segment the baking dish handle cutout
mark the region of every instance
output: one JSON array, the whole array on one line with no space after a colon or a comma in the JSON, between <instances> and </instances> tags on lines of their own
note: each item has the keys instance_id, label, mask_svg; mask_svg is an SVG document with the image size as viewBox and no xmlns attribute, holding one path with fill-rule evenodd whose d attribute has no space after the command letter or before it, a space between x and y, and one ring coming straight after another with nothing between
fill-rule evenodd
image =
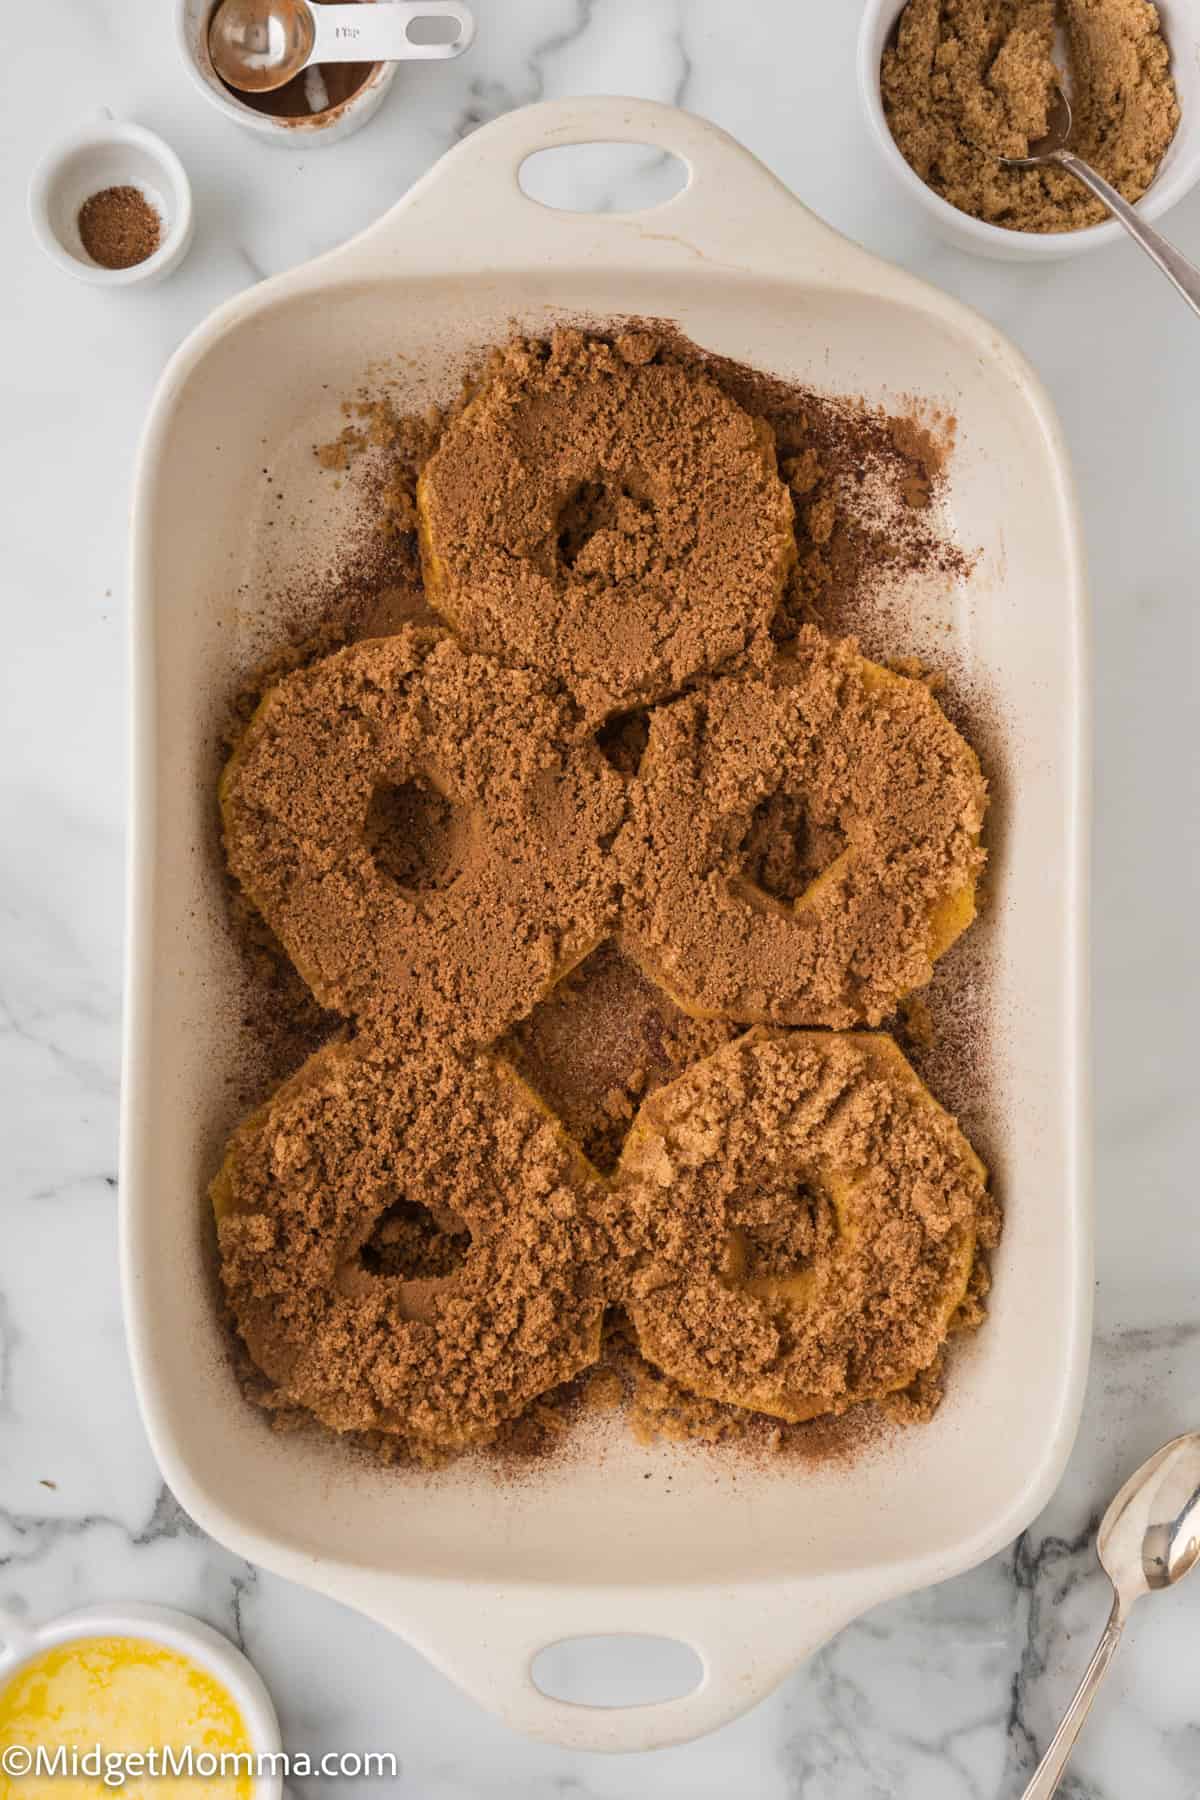
<instances>
[{"instance_id":1,"label":"baking dish handle cutout","mask_svg":"<svg viewBox=\"0 0 1200 1800\"><path fill-rule=\"evenodd\" d=\"M645 147L635 144L602 142L557 145L532 152L518 167L518 180L523 193L538 204L558 211L596 214L633 209L622 204L623 196L634 196L636 209L645 213L667 203L685 188L690 178L688 166L670 150L647 153Z\"/></svg>"},{"instance_id":2,"label":"baking dish handle cutout","mask_svg":"<svg viewBox=\"0 0 1200 1800\"><path fill-rule=\"evenodd\" d=\"M586 96L525 106L496 118L456 145L382 218L339 254L371 274L401 255L407 272L452 267L461 262L494 269L579 265L627 269L634 244L639 266L748 271L778 275L801 271L807 280L860 279L869 267L876 284L890 273L886 266L825 224L736 140L706 120L658 102L610 96ZM544 151L594 144L640 146L685 165L687 178L680 190L639 211L577 211L546 203L522 189L521 168Z\"/></svg>"},{"instance_id":3,"label":"baking dish handle cutout","mask_svg":"<svg viewBox=\"0 0 1200 1800\"><path fill-rule=\"evenodd\" d=\"M809 1586L781 1583L763 1587L632 1588L615 1590L520 1588L497 1591L398 1582L393 1590L372 1583L356 1602L423 1652L447 1677L516 1732L566 1748L602 1752L643 1751L691 1741L731 1722L771 1693L794 1668L880 1595L825 1582ZM639 1688L681 1686L677 1676L688 1651L692 1653L690 1690L669 1698L633 1704L584 1703L547 1694L536 1684L534 1666L544 1654L594 1638L622 1638L643 1671ZM655 1669L650 1639L670 1639L669 1661Z\"/></svg>"},{"instance_id":4,"label":"baking dish handle cutout","mask_svg":"<svg viewBox=\"0 0 1200 1800\"><path fill-rule=\"evenodd\" d=\"M630 1633L565 1637L545 1646L532 1660L530 1671L534 1685L545 1698L596 1708L639 1707L683 1698L699 1686L704 1677L704 1666L694 1649L676 1639Z\"/></svg>"}]
</instances>

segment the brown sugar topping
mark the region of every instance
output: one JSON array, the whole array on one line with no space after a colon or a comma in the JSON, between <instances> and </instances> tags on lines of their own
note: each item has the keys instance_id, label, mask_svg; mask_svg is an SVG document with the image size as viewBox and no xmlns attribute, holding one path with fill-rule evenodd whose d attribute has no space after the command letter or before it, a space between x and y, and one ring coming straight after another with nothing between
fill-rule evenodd
<instances>
[{"instance_id":1,"label":"brown sugar topping","mask_svg":"<svg viewBox=\"0 0 1200 1800\"><path fill-rule=\"evenodd\" d=\"M613 344L560 330L548 344L515 342L494 356L473 399L451 423L422 475L418 493L426 587L434 605L471 646L556 676L593 718L660 697L748 652L767 653L769 625L794 555L791 500L777 473L773 436L705 375L657 360L658 340L648 334L626 333Z\"/></svg>"},{"instance_id":2,"label":"brown sugar topping","mask_svg":"<svg viewBox=\"0 0 1200 1800\"><path fill-rule=\"evenodd\" d=\"M411 1042L423 1036L468 1046L487 1042L525 1012L606 933L614 917L615 879L605 848L623 815L621 780L536 676L469 655L442 632L407 627L392 637L362 642L287 676L270 690L236 747L221 783L222 814L229 865L325 1008L388 1028Z\"/></svg>"},{"instance_id":3,"label":"brown sugar topping","mask_svg":"<svg viewBox=\"0 0 1200 1800\"><path fill-rule=\"evenodd\" d=\"M809 625L768 672L727 677L656 712L616 854L623 874L623 942L649 975L689 1013L755 1022L838 1027L882 1021L905 993L928 982L934 960L970 921L983 854L978 844L987 792L974 754L950 724L925 685L863 661L850 641L827 640Z\"/></svg>"},{"instance_id":4,"label":"brown sugar topping","mask_svg":"<svg viewBox=\"0 0 1200 1800\"><path fill-rule=\"evenodd\" d=\"M221 794L226 845L255 956L297 1031L277 1051L341 1031L236 1132L214 1186L227 1302L253 1364L244 1379L280 1423L312 1418L386 1456L434 1460L478 1442L522 1454L559 1436L572 1407L628 1401L637 1431L736 1439L753 1419L784 1435L818 1428L779 1422L873 1398L902 1417L926 1416L938 1399L946 1334L979 1322L996 1219L978 1162L888 1040L741 1031L746 1020L847 1024L881 1018L972 917L985 789L976 760L921 682L877 667L810 621L838 622L880 569L961 569L928 518L945 452L926 425L807 395L697 351L666 329L632 328L607 340L560 332L552 345L511 345L447 422L364 405L321 461L338 480L358 456L379 455L377 541L363 568L403 574L401 606L363 586L248 689ZM633 657L615 682L596 639L596 675L540 663L510 615L484 609L493 655L424 623L413 532L420 516L430 574L431 467L475 407L505 455L505 406L524 459L536 447L543 471L513 463L505 507L520 512L522 482L549 480L556 433L572 438L563 395L587 390L627 399L661 380L663 396L688 389L754 490L739 536L713 539L725 591L750 610L724 613L702 582L685 601L696 612L651 680L632 628ZM554 513L550 543L585 603L709 566L642 517L638 493L575 485ZM476 482L467 534L484 560L495 471ZM812 1299L840 1282L823 1361ZM277 937L312 991L303 1005L278 970ZM883 485L889 504L871 526L853 500ZM683 443L695 499L715 477ZM704 1341L704 1309L730 1333ZM547 408L520 423L534 393Z\"/></svg>"},{"instance_id":5,"label":"brown sugar topping","mask_svg":"<svg viewBox=\"0 0 1200 1800\"><path fill-rule=\"evenodd\" d=\"M968 1293L977 1247L994 1244L999 1226L982 1167L954 1123L928 1095L890 1039L859 1034L776 1034L755 1030L659 1091L643 1108L622 1159L617 1191L634 1245L630 1306L642 1350L654 1364L698 1395L798 1421L908 1388L918 1373L934 1365Z\"/></svg>"},{"instance_id":6,"label":"brown sugar topping","mask_svg":"<svg viewBox=\"0 0 1200 1800\"><path fill-rule=\"evenodd\" d=\"M360 1043L322 1049L236 1132L213 1186L226 1296L255 1363L271 1382L270 1404L303 1408L337 1432L381 1430L404 1437L417 1454L488 1439L503 1420L595 1360L601 1335L600 1242L588 1212L591 1176L575 1148L515 1079L490 1063L425 1056L395 1059Z\"/></svg>"},{"instance_id":7,"label":"brown sugar topping","mask_svg":"<svg viewBox=\"0 0 1200 1800\"><path fill-rule=\"evenodd\" d=\"M627 1301L644 1355L693 1396L799 1420L900 1391L935 1366L948 1331L976 1320L984 1279L973 1273L978 1251L994 1243L999 1225L978 1160L887 1038L753 1032L698 1064L642 1105L611 1191L597 1180L564 1132L507 1069L490 1061L379 1055L367 1043L331 1045L317 1054L236 1132L213 1186L226 1295L244 1341L270 1387L261 1397L275 1408L301 1408L337 1432L385 1432L423 1460L490 1439L536 1399L599 1361L605 1302Z\"/></svg>"}]
</instances>

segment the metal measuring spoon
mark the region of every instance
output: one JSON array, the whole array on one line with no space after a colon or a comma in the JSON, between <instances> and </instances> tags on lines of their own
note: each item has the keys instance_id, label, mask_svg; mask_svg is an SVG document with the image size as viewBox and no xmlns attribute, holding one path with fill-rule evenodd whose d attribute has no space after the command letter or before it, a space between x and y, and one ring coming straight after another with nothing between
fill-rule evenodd
<instances>
[{"instance_id":1,"label":"metal measuring spoon","mask_svg":"<svg viewBox=\"0 0 1200 1800\"><path fill-rule=\"evenodd\" d=\"M1005 166L1017 169L1056 167L1066 170L1102 201L1116 219L1169 279L1195 312L1200 313L1200 270L1185 258L1158 232L1143 220L1117 190L1094 169L1068 147L1074 119L1069 100L1061 88L1049 115L1047 135L1030 145L1029 154L1023 157L1001 157Z\"/></svg>"},{"instance_id":2,"label":"metal measuring spoon","mask_svg":"<svg viewBox=\"0 0 1200 1800\"><path fill-rule=\"evenodd\" d=\"M1022 1799L1047 1800L1056 1790L1095 1695L1113 1657L1133 1603L1145 1593L1173 1586L1200 1562L1200 1433L1190 1433L1173 1440L1153 1455L1126 1482L1108 1508L1101 1523L1097 1541L1098 1557L1114 1588L1114 1601L1105 1632L1066 1714Z\"/></svg>"},{"instance_id":3,"label":"metal measuring spoon","mask_svg":"<svg viewBox=\"0 0 1200 1800\"><path fill-rule=\"evenodd\" d=\"M211 20L208 35L209 54L217 74L231 87L246 93L266 93L280 88L311 64L449 58L463 53L474 39L474 16L461 0L390 0L387 5L329 4L310 6L306 0L222 0ZM448 18L459 27L452 41L414 40L409 31L415 21Z\"/></svg>"}]
</instances>

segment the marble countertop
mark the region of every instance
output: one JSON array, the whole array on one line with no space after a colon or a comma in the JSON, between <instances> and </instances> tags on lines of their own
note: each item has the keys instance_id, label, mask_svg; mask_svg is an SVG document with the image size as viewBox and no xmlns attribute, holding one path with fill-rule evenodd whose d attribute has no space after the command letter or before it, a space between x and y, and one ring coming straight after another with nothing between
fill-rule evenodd
<instances>
[{"instance_id":1,"label":"marble countertop","mask_svg":"<svg viewBox=\"0 0 1200 1800\"><path fill-rule=\"evenodd\" d=\"M969 1800L1017 1796L1088 1656L1109 1604L1090 1542L1099 1511L1128 1469L1166 1437L1200 1423L1200 1235L1195 1171L1200 1157L1193 1034L1200 1003L1195 921L1200 890L1200 759L1194 749L1200 682L1195 396L1200 392L1200 329L1166 284L1128 245L1044 267L992 265L940 246L879 176L855 98L853 0L477 0L478 43L461 63L402 71L382 112L360 136L326 151L272 150L216 116L184 77L163 0L48 0L27 12L3 73L3 430L8 646L1 665L0 1121L7 1149L0 1285L0 1604L36 1618L101 1597L156 1599L199 1613L243 1644L273 1690L292 1749L394 1749L403 1793L430 1800L499 1795L636 1800L648 1793L717 1799L736 1789L762 1800ZM169 352L218 301L324 249L373 219L458 137L502 110L543 97L602 90L678 101L732 131L831 223L973 303L1016 340L1042 373L1061 412L1080 484L1092 575L1096 720L1093 1001L1096 1093L1097 1341L1080 1441L1059 1495L1013 1549L966 1576L875 1612L845 1631L756 1711L707 1740L653 1755L602 1759L522 1742L461 1696L416 1653L365 1620L243 1564L200 1535L163 1487L138 1422L123 1341L114 1239L124 810L126 524L130 465L147 400ZM100 104L162 132L182 156L195 186L198 234L185 267L160 289L108 295L67 281L35 249L24 215L23 180L41 148ZM1062 1790L1074 1800L1185 1800L1200 1790L1200 1581L1141 1610ZM598 204L636 204L639 180L593 159L581 185ZM1200 191L1166 221L1181 248L1200 259Z\"/></svg>"}]
</instances>

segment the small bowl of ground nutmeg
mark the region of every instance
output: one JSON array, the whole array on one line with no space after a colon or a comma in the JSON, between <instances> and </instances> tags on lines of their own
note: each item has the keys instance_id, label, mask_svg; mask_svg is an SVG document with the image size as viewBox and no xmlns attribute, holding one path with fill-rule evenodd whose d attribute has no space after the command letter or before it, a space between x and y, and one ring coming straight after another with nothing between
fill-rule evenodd
<instances>
[{"instance_id":1,"label":"small bowl of ground nutmeg","mask_svg":"<svg viewBox=\"0 0 1200 1800\"><path fill-rule=\"evenodd\" d=\"M1049 115L1061 86L1070 96L1075 121L1070 144L1150 220L1159 217L1200 179L1200 11L1191 0L944 0L867 0L859 37L859 86L872 134L887 164L944 238L963 248L1004 260L1044 260L1082 252L1116 241L1122 229L1077 181L1060 169L1010 169L1002 159L1022 156L1047 132Z\"/></svg>"},{"instance_id":2,"label":"small bowl of ground nutmeg","mask_svg":"<svg viewBox=\"0 0 1200 1800\"><path fill-rule=\"evenodd\" d=\"M119 121L106 113L85 124L54 146L36 166L28 189L30 218L35 237L51 260L76 279L98 286L121 287L158 281L180 264L191 242L193 219L190 184L179 158L159 137L140 126Z\"/></svg>"}]
</instances>

